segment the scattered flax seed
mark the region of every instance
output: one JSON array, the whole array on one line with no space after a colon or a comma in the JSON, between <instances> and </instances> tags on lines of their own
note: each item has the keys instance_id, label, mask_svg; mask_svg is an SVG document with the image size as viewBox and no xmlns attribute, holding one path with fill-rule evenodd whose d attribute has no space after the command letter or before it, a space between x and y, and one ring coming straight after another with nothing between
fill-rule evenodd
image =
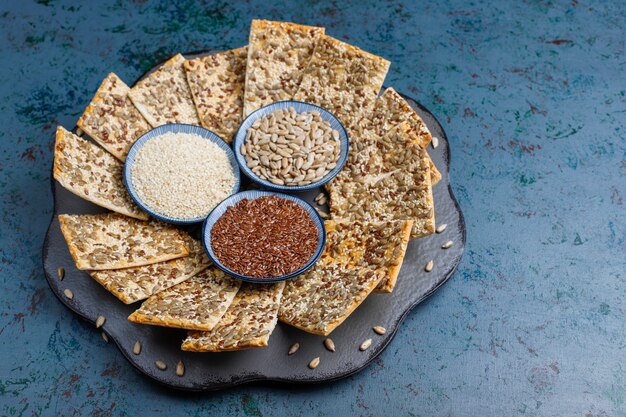
<instances>
[{"instance_id":1,"label":"scattered flax seed","mask_svg":"<svg viewBox=\"0 0 626 417\"><path fill-rule=\"evenodd\" d=\"M163 371L167 369L167 364L162 361L158 360L154 362L157 368Z\"/></svg>"},{"instance_id":2,"label":"scattered flax seed","mask_svg":"<svg viewBox=\"0 0 626 417\"><path fill-rule=\"evenodd\" d=\"M434 261L432 260L430 260L425 266L424 268L425 272L431 272L434 266Z\"/></svg>"},{"instance_id":3,"label":"scattered flax seed","mask_svg":"<svg viewBox=\"0 0 626 417\"><path fill-rule=\"evenodd\" d=\"M318 242L317 228L304 208L293 201L275 196L269 196L252 199L244 199L227 209L215 224L211 232L211 246L218 260L234 272L250 277L263 278L274 277L290 273L304 266L313 255Z\"/></svg>"},{"instance_id":4,"label":"scattered flax seed","mask_svg":"<svg viewBox=\"0 0 626 417\"><path fill-rule=\"evenodd\" d=\"M319 357L315 357L317 358L312 359L308 365L308 366L310 369L314 369L318 366L320 362L320 358Z\"/></svg>"},{"instance_id":5,"label":"scattered flax seed","mask_svg":"<svg viewBox=\"0 0 626 417\"><path fill-rule=\"evenodd\" d=\"M299 343L294 343L290 348L288 352L288 355L292 355L296 353L298 350L300 346Z\"/></svg>"},{"instance_id":6,"label":"scattered flax seed","mask_svg":"<svg viewBox=\"0 0 626 417\"><path fill-rule=\"evenodd\" d=\"M192 219L205 216L220 202L232 193L236 182L236 178L226 152L213 142L194 134L169 132L148 141L138 150L132 170L132 182L140 199L151 209L158 213L178 219Z\"/></svg>"},{"instance_id":7,"label":"scattered flax seed","mask_svg":"<svg viewBox=\"0 0 626 417\"><path fill-rule=\"evenodd\" d=\"M73 292L69 289L65 289L64 291L64 295L69 299L72 300L74 296Z\"/></svg>"},{"instance_id":8,"label":"scattered flax seed","mask_svg":"<svg viewBox=\"0 0 626 417\"><path fill-rule=\"evenodd\" d=\"M183 362L181 361L179 361L176 366L176 371L175 371L177 376L181 377L184 375L185 371L185 367Z\"/></svg>"},{"instance_id":9,"label":"scattered flax seed","mask_svg":"<svg viewBox=\"0 0 626 417\"><path fill-rule=\"evenodd\" d=\"M59 280L63 280L65 275L65 271L63 267L58 267L57 269L57 273Z\"/></svg>"},{"instance_id":10,"label":"scattered flax seed","mask_svg":"<svg viewBox=\"0 0 626 417\"><path fill-rule=\"evenodd\" d=\"M447 249L453 246L453 240L452 242L451 240L446 242L441 246L442 248L443 249Z\"/></svg>"},{"instance_id":11,"label":"scattered flax seed","mask_svg":"<svg viewBox=\"0 0 626 417\"><path fill-rule=\"evenodd\" d=\"M139 355L141 353L142 347L140 342L138 341L136 341L133 347L133 352L135 355Z\"/></svg>"},{"instance_id":12,"label":"scattered flax seed","mask_svg":"<svg viewBox=\"0 0 626 417\"><path fill-rule=\"evenodd\" d=\"M386 333L386 331L385 327L380 326L376 326L374 327L373 328L374 332L380 335L382 335Z\"/></svg>"},{"instance_id":13,"label":"scattered flax seed","mask_svg":"<svg viewBox=\"0 0 626 417\"><path fill-rule=\"evenodd\" d=\"M372 342L372 339L367 339L360 345L359 349L362 351L364 351L370 347Z\"/></svg>"},{"instance_id":14,"label":"scattered flax seed","mask_svg":"<svg viewBox=\"0 0 626 417\"><path fill-rule=\"evenodd\" d=\"M437 148L439 144L439 138L433 135L431 143L433 148Z\"/></svg>"},{"instance_id":15,"label":"scattered flax seed","mask_svg":"<svg viewBox=\"0 0 626 417\"><path fill-rule=\"evenodd\" d=\"M103 332L102 331L101 336L105 343L109 343L109 338L107 334Z\"/></svg>"},{"instance_id":16,"label":"scattered flax seed","mask_svg":"<svg viewBox=\"0 0 626 417\"><path fill-rule=\"evenodd\" d=\"M446 225L445 223L440 225L436 228L436 232L438 233L442 233L447 227L447 223Z\"/></svg>"},{"instance_id":17,"label":"scattered flax seed","mask_svg":"<svg viewBox=\"0 0 626 417\"><path fill-rule=\"evenodd\" d=\"M105 323L106 319L103 315L99 315L97 318L96 323L96 328L99 328Z\"/></svg>"},{"instance_id":18,"label":"scattered flax seed","mask_svg":"<svg viewBox=\"0 0 626 417\"><path fill-rule=\"evenodd\" d=\"M328 351L334 352L336 351L334 342L329 338L328 338L324 340L324 345Z\"/></svg>"}]
</instances>

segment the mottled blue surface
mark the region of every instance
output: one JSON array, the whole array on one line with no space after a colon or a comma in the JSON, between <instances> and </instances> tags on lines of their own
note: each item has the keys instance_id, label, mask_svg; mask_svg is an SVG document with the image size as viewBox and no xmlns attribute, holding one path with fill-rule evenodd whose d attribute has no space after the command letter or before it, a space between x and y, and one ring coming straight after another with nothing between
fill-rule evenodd
<instances>
[{"instance_id":1,"label":"mottled blue surface","mask_svg":"<svg viewBox=\"0 0 626 417\"><path fill-rule=\"evenodd\" d=\"M229 415L262 416L306 415L519 416L626 416L626 259L626 208L622 199L626 192L626 53L626 7L622 1L472 1L420 2L380 1L291 3L262 1L195 3L101 1L78 5L52 0L2 2L0 9L0 185L2 193L0 291L0 415L33 416ZM72 127L102 79L112 70L129 83L155 63L179 51L243 46L252 16L324 25L328 33L393 60L387 83L423 102L442 122L451 141L453 188L463 209L468 227L467 251L453 279L408 317L390 346L369 368L354 376L329 385L300 388L255 385L213 394L182 395L160 388L138 374L112 345L105 344L95 329L77 319L54 298L44 279L41 263L41 243L53 209L49 181L55 124Z\"/></svg>"}]
</instances>

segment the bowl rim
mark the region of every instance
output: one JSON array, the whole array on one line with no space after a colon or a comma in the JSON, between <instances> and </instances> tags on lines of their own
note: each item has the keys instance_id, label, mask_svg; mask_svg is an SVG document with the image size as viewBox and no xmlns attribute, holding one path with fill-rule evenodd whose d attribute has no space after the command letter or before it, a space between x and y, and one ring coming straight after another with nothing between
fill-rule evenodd
<instances>
[{"instance_id":1,"label":"bowl rim","mask_svg":"<svg viewBox=\"0 0 626 417\"><path fill-rule=\"evenodd\" d=\"M243 120L238 128L233 141L233 151L243 173L252 181L270 190L286 192L302 192L317 188L322 186L336 177L346 164L349 153L350 143L349 136L346 128L336 116L328 110L320 106L306 102L294 100L283 100L268 104L252 112ZM250 125L259 118L272 113L277 110L266 113L270 108L284 105L286 104L295 104L299 106L303 105L314 110L318 110L332 119L339 125L340 143L340 151L336 167L328 173L325 177L318 181L304 186L291 186L274 184L257 176L248 166L245 159L240 150L241 146L245 141L246 135L248 128L242 132L242 129L249 120L253 120Z\"/></svg>"},{"instance_id":2,"label":"bowl rim","mask_svg":"<svg viewBox=\"0 0 626 417\"><path fill-rule=\"evenodd\" d=\"M302 274L311 268L320 258L326 245L326 240L327 236L324 221L315 208L309 203L300 197L271 190L258 190L254 189L241 191L230 196L225 199L212 210L203 223L201 233L201 241L205 252L215 267L221 270L230 276L247 282L258 283L270 283L283 281L297 276ZM250 277L233 271L221 263L214 254L212 249L209 244L211 239L210 232L223 213L213 221L209 230L209 222L217 209L226 206L230 207L236 204L245 198L254 199L266 196L275 196L293 201L301 206L311 208L306 212L316 216L313 219L318 232L318 244L315 252L307 262L300 268L290 273L275 277L264 278ZM247 196L253 193L255 194L252 198ZM233 203L234 199L240 199Z\"/></svg>"},{"instance_id":3,"label":"bowl rim","mask_svg":"<svg viewBox=\"0 0 626 417\"><path fill-rule=\"evenodd\" d=\"M141 147L150 140L169 132L176 133L181 133L194 134L214 143L225 152L233 169L233 173L235 177L235 184L232 191L227 198L238 193L241 186L241 175L239 163L230 145L214 132L201 126L182 123L172 123L163 125L153 128L139 137L129 149L124 163L123 176L125 186L130 197L140 208L151 216L162 221L174 224L183 225L189 225L203 222L209 215L188 219L175 218L157 212L146 205L139 197L132 183L132 167L136 160L136 155Z\"/></svg>"}]
</instances>

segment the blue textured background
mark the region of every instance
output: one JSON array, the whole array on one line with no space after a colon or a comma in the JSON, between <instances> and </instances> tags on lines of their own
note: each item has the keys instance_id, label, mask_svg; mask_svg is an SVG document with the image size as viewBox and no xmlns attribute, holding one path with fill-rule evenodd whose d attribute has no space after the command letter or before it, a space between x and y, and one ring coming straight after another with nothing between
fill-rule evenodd
<instances>
[{"instance_id":1,"label":"blue textured background","mask_svg":"<svg viewBox=\"0 0 626 417\"><path fill-rule=\"evenodd\" d=\"M624 131L626 120L626 7L622 1L471 1L419 2L381 1L288 3L255 0L234 5L230 2L102 1L79 5L53 0L1 2L0 11L0 186L2 191L0 292L0 415L33 416L185 415L274 416L294 415L531 416L626 416L626 338L625 333L626 249L626 144ZM327 32L394 61L386 83L420 100L441 120L451 140L453 188L464 211L468 229L467 251L453 279L410 315L387 350L364 372L336 383L300 389L258 385L205 395L182 395L162 389L137 374L114 347L104 343L95 329L79 320L56 300L45 283L41 263L41 246L52 208L49 180L55 124L72 127L103 78L112 70L130 83L154 64L177 52L208 48L223 49L245 45L250 21L253 16L327 26Z\"/></svg>"}]
</instances>

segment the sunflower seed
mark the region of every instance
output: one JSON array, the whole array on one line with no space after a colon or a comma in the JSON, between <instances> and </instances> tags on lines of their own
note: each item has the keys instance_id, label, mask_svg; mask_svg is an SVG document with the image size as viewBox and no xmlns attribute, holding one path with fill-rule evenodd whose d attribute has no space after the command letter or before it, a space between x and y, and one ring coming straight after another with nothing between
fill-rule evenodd
<instances>
[{"instance_id":1,"label":"sunflower seed","mask_svg":"<svg viewBox=\"0 0 626 417\"><path fill-rule=\"evenodd\" d=\"M322 192L321 192L315 197L314 201L317 202L323 197L324 197L324 193Z\"/></svg>"},{"instance_id":2,"label":"sunflower seed","mask_svg":"<svg viewBox=\"0 0 626 417\"><path fill-rule=\"evenodd\" d=\"M317 208L315 208L318 213L322 219L327 219L329 217L328 214L322 211Z\"/></svg>"},{"instance_id":3,"label":"sunflower seed","mask_svg":"<svg viewBox=\"0 0 626 417\"><path fill-rule=\"evenodd\" d=\"M385 327L380 326L376 326L374 327L373 328L374 332L380 335L382 335L386 333L386 331Z\"/></svg>"},{"instance_id":4,"label":"sunflower seed","mask_svg":"<svg viewBox=\"0 0 626 417\"><path fill-rule=\"evenodd\" d=\"M320 358L318 357L316 357L309 362L308 366L310 369L314 369L318 366L320 362Z\"/></svg>"},{"instance_id":5,"label":"sunflower seed","mask_svg":"<svg viewBox=\"0 0 626 417\"><path fill-rule=\"evenodd\" d=\"M81 128L77 128L76 131L76 135L78 136L82 136L84 132L83 131Z\"/></svg>"},{"instance_id":6,"label":"sunflower seed","mask_svg":"<svg viewBox=\"0 0 626 417\"><path fill-rule=\"evenodd\" d=\"M359 349L362 351L364 351L369 348L372 342L372 339L367 339L360 345Z\"/></svg>"},{"instance_id":7,"label":"sunflower seed","mask_svg":"<svg viewBox=\"0 0 626 417\"><path fill-rule=\"evenodd\" d=\"M136 341L133 347L133 352L135 355L139 355L141 353L142 347L141 343L138 341Z\"/></svg>"},{"instance_id":8,"label":"sunflower seed","mask_svg":"<svg viewBox=\"0 0 626 417\"><path fill-rule=\"evenodd\" d=\"M437 148L439 144L439 138L435 136L433 136L431 142L433 148Z\"/></svg>"},{"instance_id":9,"label":"sunflower seed","mask_svg":"<svg viewBox=\"0 0 626 417\"><path fill-rule=\"evenodd\" d=\"M436 232L438 233L442 233L447 227L447 223L446 225L445 223L440 225L436 228Z\"/></svg>"},{"instance_id":10,"label":"sunflower seed","mask_svg":"<svg viewBox=\"0 0 626 417\"><path fill-rule=\"evenodd\" d=\"M64 291L64 295L69 299L72 300L74 296L73 292L69 289L65 289Z\"/></svg>"},{"instance_id":11,"label":"sunflower seed","mask_svg":"<svg viewBox=\"0 0 626 417\"><path fill-rule=\"evenodd\" d=\"M334 343L331 338L328 338L324 340L324 345L328 351L334 352L336 351Z\"/></svg>"},{"instance_id":12,"label":"sunflower seed","mask_svg":"<svg viewBox=\"0 0 626 417\"><path fill-rule=\"evenodd\" d=\"M163 371L167 369L167 364L162 361L158 360L154 362L157 368Z\"/></svg>"},{"instance_id":13,"label":"sunflower seed","mask_svg":"<svg viewBox=\"0 0 626 417\"><path fill-rule=\"evenodd\" d=\"M425 266L424 268L425 272L431 272L434 266L434 261L432 260L430 260Z\"/></svg>"},{"instance_id":14,"label":"sunflower seed","mask_svg":"<svg viewBox=\"0 0 626 417\"><path fill-rule=\"evenodd\" d=\"M106 319L103 315L99 315L97 318L96 323L96 328L99 328L105 323Z\"/></svg>"},{"instance_id":15,"label":"sunflower seed","mask_svg":"<svg viewBox=\"0 0 626 417\"><path fill-rule=\"evenodd\" d=\"M59 280L63 280L65 275L65 271L63 267L58 267L57 269L57 273Z\"/></svg>"},{"instance_id":16,"label":"sunflower seed","mask_svg":"<svg viewBox=\"0 0 626 417\"><path fill-rule=\"evenodd\" d=\"M109 338L107 334L103 332L102 331L101 336L105 343L109 343Z\"/></svg>"},{"instance_id":17,"label":"sunflower seed","mask_svg":"<svg viewBox=\"0 0 626 417\"><path fill-rule=\"evenodd\" d=\"M288 352L288 355L292 355L297 352L300 346L299 343L294 343L290 348Z\"/></svg>"},{"instance_id":18,"label":"sunflower seed","mask_svg":"<svg viewBox=\"0 0 626 417\"><path fill-rule=\"evenodd\" d=\"M453 246L453 240L452 242L451 240L446 242L441 246L442 248L443 249L447 249Z\"/></svg>"},{"instance_id":19,"label":"sunflower seed","mask_svg":"<svg viewBox=\"0 0 626 417\"><path fill-rule=\"evenodd\" d=\"M176 366L176 375L180 377L181 377L184 375L185 371L185 367L183 362L181 361L179 361Z\"/></svg>"}]
</instances>

